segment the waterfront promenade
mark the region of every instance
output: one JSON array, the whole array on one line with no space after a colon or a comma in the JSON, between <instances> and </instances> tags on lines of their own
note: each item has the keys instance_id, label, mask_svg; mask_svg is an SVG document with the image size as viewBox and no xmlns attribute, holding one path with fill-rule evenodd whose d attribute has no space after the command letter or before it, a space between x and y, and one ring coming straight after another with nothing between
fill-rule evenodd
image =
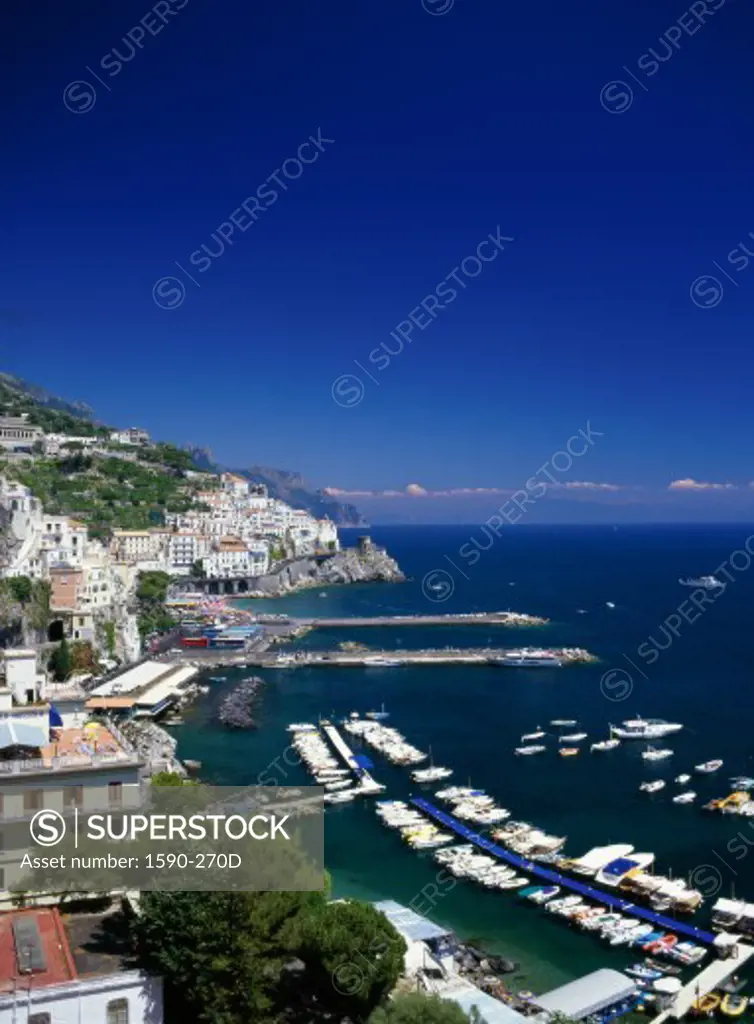
<instances>
[{"instance_id":1,"label":"waterfront promenade","mask_svg":"<svg viewBox=\"0 0 754 1024\"><path fill-rule=\"evenodd\" d=\"M351 628L393 626L417 626L421 627L434 625L475 626L487 626L494 625L511 627L542 626L549 624L548 619L523 613L508 611L479 613L429 614L372 616L367 617L349 616L334 618L318 617L289 619L290 624L300 628Z\"/></svg>"},{"instance_id":2,"label":"waterfront promenade","mask_svg":"<svg viewBox=\"0 0 754 1024\"><path fill-rule=\"evenodd\" d=\"M348 667L383 668L401 665L422 666L434 666L446 664L465 665L489 665L511 653L509 649L499 648L455 648L408 650L402 648L398 650L341 650L265 653L249 663L260 667L277 668L328 667ZM552 653L560 659L564 665L597 661L595 657L583 649L570 648L566 649L552 649ZM558 668L557 663L544 668ZM502 669L516 666L500 666Z\"/></svg>"}]
</instances>

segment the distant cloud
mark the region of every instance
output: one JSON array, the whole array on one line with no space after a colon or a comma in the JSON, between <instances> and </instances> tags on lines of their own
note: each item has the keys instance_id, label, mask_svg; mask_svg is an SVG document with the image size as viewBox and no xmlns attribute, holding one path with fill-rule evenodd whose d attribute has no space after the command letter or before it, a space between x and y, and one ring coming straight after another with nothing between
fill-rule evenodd
<instances>
[{"instance_id":1,"label":"distant cloud","mask_svg":"<svg viewBox=\"0 0 754 1024\"><path fill-rule=\"evenodd\" d=\"M734 485L730 483L722 483L704 482L698 481L692 478L687 478L672 481L668 487L669 490L690 491L726 491L735 489Z\"/></svg>"},{"instance_id":2,"label":"distant cloud","mask_svg":"<svg viewBox=\"0 0 754 1024\"><path fill-rule=\"evenodd\" d=\"M417 483L410 483L402 490L350 490L327 487L323 489L323 494L337 499L364 498L432 498L459 497L477 497L491 495L510 496L516 492L517 488L498 488L490 487L435 489L428 489ZM615 492L626 489L616 484L583 481L568 481L570 482L548 484L548 488L574 490Z\"/></svg>"},{"instance_id":3,"label":"distant cloud","mask_svg":"<svg viewBox=\"0 0 754 1024\"><path fill-rule=\"evenodd\" d=\"M569 481L553 486L561 486L567 489L576 489L617 492L625 488L618 485L608 483L585 481Z\"/></svg>"}]
</instances>

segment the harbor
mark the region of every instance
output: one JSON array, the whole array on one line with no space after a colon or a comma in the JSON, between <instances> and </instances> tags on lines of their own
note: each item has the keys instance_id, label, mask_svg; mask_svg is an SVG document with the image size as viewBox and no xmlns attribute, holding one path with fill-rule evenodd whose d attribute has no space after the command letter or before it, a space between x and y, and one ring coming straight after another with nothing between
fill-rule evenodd
<instances>
[{"instance_id":1,"label":"harbor","mask_svg":"<svg viewBox=\"0 0 754 1024\"><path fill-rule=\"evenodd\" d=\"M386 789L376 800L401 799L444 833L450 830L409 803L422 796L455 817L454 811L441 803L411 773L436 767L453 769L450 783L481 785L506 808L553 836L568 836L567 853L576 859L597 847L629 841L637 851L653 851L659 871L687 881L701 864L718 864L720 896L754 897L753 861L725 848L747 823L729 812L705 813L706 804L743 790L726 782L753 773L748 742L730 727L730 716L746 692L746 677L735 669L746 650L744 624L735 616L704 626L717 638L714 657L699 631L692 630L652 667L650 684L633 670L633 690L622 704L607 698L599 682L625 651L644 670L634 648L639 632L659 638L656 626L678 599L678 577L664 533L643 563L641 587L617 586L612 574L633 581L639 556L632 548L596 561L577 536L558 532L551 548L522 530L522 549L488 552L479 585L445 604L452 613L472 606L500 608L500 586L517 580L517 605L548 617L547 633L511 636L512 643L489 643L487 632L476 638L466 625L375 629L313 629L299 644L279 643L250 656L295 655L292 673L285 664L258 667L269 684L256 735L215 736L204 727L203 699L179 731L181 753L200 761L217 779L245 780L244 770L260 771L280 759L272 774L281 784L300 785L312 776L282 758L288 723L300 719L317 724L321 715L334 724L354 755L367 754L376 765L369 774ZM429 909L431 917L467 936L480 936L494 951L526 965L525 986L540 993L600 967L630 965L625 947L595 940L558 915L537 910L514 893L491 893L485 886L459 881ZM406 905L435 881L439 865L425 852L413 850L375 815L373 799L356 799L328 808L326 842L335 895L397 900ZM264 627L272 632L314 619L420 615L427 603L407 588L374 587L294 597L270 607L281 614ZM384 707L392 724L427 758L416 764L396 764L344 728L352 712ZM482 660L466 663L456 658L524 647L558 650L570 646L594 653L601 661L512 671ZM685 723L681 732L640 742L611 736L609 727L640 714ZM675 912L653 911L648 901L574 874L578 882L676 920ZM561 758L553 721L576 721L560 730L567 737L586 732L587 740L562 743L581 755ZM709 932L710 898L692 919L679 914L681 921ZM529 886L549 887L549 882L501 859L501 866L529 879ZM227 652L229 684L244 673L229 660L247 661L246 651ZM542 586L563 545L573 570L559 563L551 585ZM514 749L528 743L547 747L539 756L516 758ZM662 760L641 757L651 743L674 754ZM689 790L698 794L691 806L676 805L674 797ZM721 770L705 775L694 768L724 758ZM333 653L336 659L307 666L302 658ZM663 791L639 792L640 784L665 781ZM413 574L421 578L423 569L398 549ZM350 654L353 664L338 664L338 673L321 670ZM430 662L411 663L416 652L430 652ZM325 735L339 770L347 766ZM338 650L340 643L362 643L359 651ZM266 606L248 602L260 620ZM459 818L478 835L484 830L476 823ZM543 863L542 868L570 876L567 870ZM711 679L721 694L710 702ZM450 846L468 842L453 832ZM384 656L389 664L364 663ZM685 788L673 780L689 775ZM716 849L731 868L713 857ZM545 731L542 739L523 739Z\"/></svg>"}]
</instances>

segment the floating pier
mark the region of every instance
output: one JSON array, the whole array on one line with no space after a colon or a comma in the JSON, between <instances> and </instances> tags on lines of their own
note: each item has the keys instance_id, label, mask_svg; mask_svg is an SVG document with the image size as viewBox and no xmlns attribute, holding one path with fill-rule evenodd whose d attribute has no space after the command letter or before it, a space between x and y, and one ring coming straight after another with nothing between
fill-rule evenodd
<instances>
[{"instance_id":1,"label":"floating pier","mask_svg":"<svg viewBox=\"0 0 754 1024\"><path fill-rule=\"evenodd\" d=\"M634 903L581 883L519 856L496 844L491 840L476 833L457 819L436 807L424 798L413 798L411 802L419 809L466 840L488 853L500 858L529 875L533 875L551 884L555 884L621 912L625 912L665 930L685 937L701 944L714 945L715 934L657 913Z\"/></svg>"},{"instance_id":2,"label":"floating pier","mask_svg":"<svg viewBox=\"0 0 754 1024\"><path fill-rule=\"evenodd\" d=\"M378 793L384 791L385 787L374 780L365 766L365 759L354 755L336 727L328 724L321 727L332 745L344 761L347 767L356 773L359 780L358 791L364 794Z\"/></svg>"}]
</instances>

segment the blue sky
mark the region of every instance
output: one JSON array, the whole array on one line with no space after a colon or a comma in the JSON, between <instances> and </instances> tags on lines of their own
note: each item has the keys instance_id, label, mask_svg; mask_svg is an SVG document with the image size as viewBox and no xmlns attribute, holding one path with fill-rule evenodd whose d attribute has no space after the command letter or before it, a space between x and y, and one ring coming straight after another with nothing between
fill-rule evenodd
<instances>
[{"instance_id":1,"label":"blue sky","mask_svg":"<svg viewBox=\"0 0 754 1024\"><path fill-rule=\"evenodd\" d=\"M569 472L570 482L607 483L617 488L577 496L618 516L629 506L665 516L670 482L734 483L726 492L689 488L671 497L680 517L725 518L752 505L751 315L754 305L753 243L750 10L743 2L506 4L493 0L400 0L205 4L200 0L62 5L45 1L10 13L14 61L5 62L8 158L0 171L11 209L2 232L10 257L2 302L3 366L72 398L84 398L108 421L146 426L154 435L208 445L223 462L297 468L318 485L349 491L516 489L588 421L605 436ZM383 503L401 510L415 498L456 518L466 498L417 494ZM473 257L489 234L513 238L488 263ZM455 275L457 296L425 311ZM242 207L266 185L265 200Z\"/></svg>"}]
</instances>

